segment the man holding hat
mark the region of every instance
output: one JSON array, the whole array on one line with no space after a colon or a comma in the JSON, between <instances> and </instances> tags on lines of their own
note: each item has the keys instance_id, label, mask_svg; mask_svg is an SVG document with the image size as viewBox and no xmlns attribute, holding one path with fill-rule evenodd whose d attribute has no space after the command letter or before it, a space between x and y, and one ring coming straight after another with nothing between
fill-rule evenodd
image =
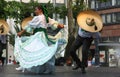
<instances>
[{"instance_id":1,"label":"man holding hat","mask_svg":"<svg viewBox=\"0 0 120 77\"><path fill-rule=\"evenodd\" d=\"M102 26L102 18L95 12L91 10L86 10L88 11L84 11L79 14L77 18L77 20L79 27L78 34L76 38L71 47L70 52L73 59L76 63L76 67L72 69L75 70L79 68L81 68L82 73L84 74L86 73L85 69L88 65L88 52L91 44L93 40L93 38L98 38L100 37L100 33L99 32L102 28L103 24ZM76 51L81 45L82 47L82 60L81 62L77 55L76 52Z\"/></svg>"}]
</instances>

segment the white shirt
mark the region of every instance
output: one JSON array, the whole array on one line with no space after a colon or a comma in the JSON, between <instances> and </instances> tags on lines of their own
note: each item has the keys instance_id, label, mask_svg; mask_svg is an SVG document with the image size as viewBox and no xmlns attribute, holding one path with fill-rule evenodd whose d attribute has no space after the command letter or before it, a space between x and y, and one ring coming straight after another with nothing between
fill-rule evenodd
<instances>
[{"instance_id":1,"label":"white shirt","mask_svg":"<svg viewBox=\"0 0 120 77\"><path fill-rule=\"evenodd\" d=\"M24 28L27 32L31 32L33 30L31 29L37 28L41 28L39 27L47 29L48 25L53 26L55 27L53 28L57 28L58 22L53 19L49 18L48 17L49 23L46 22L46 18L45 18L44 14L43 14L36 16L29 22L27 26L24 27Z\"/></svg>"},{"instance_id":2,"label":"white shirt","mask_svg":"<svg viewBox=\"0 0 120 77\"><path fill-rule=\"evenodd\" d=\"M40 28L41 27L46 29L48 27L44 14L36 16L32 19L33 20L29 22L28 25L33 28Z\"/></svg>"},{"instance_id":3,"label":"white shirt","mask_svg":"<svg viewBox=\"0 0 120 77\"><path fill-rule=\"evenodd\" d=\"M90 38L91 37L96 38L100 38L100 33L98 32L87 32L83 30L79 27L78 34L79 36L84 37L89 37Z\"/></svg>"}]
</instances>

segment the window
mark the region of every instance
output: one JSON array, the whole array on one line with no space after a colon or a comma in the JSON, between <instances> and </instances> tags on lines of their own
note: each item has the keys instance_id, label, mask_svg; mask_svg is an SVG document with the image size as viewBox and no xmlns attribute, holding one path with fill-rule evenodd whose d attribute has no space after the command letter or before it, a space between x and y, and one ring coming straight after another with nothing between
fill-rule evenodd
<instances>
[{"instance_id":1,"label":"window","mask_svg":"<svg viewBox=\"0 0 120 77\"><path fill-rule=\"evenodd\" d=\"M120 41L120 36L119 38L119 43Z\"/></svg>"},{"instance_id":2,"label":"window","mask_svg":"<svg viewBox=\"0 0 120 77\"><path fill-rule=\"evenodd\" d=\"M112 2L111 1L107 1L109 2L106 2L106 7L111 7L112 6Z\"/></svg>"},{"instance_id":3,"label":"window","mask_svg":"<svg viewBox=\"0 0 120 77\"><path fill-rule=\"evenodd\" d=\"M115 6L119 7L120 3L120 0L107 0L107 2L104 2L96 1L95 5L97 5L95 7L99 9L104 9L111 8ZM98 4L98 8L97 6Z\"/></svg>"},{"instance_id":4,"label":"window","mask_svg":"<svg viewBox=\"0 0 120 77\"><path fill-rule=\"evenodd\" d=\"M120 23L120 13L113 13L112 16L112 22L115 23Z\"/></svg>"},{"instance_id":5,"label":"window","mask_svg":"<svg viewBox=\"0 0 120 77\"><path fill-rule=\"evenodd\" d=\"M100 7L99 6L98 2L96 2L96 8Z\"/></svg>"},{"instance_id":6,"label":"window","mask_svg":"<svg viewBox=\"0 0 120 77\"><path fill-rule=\"evenodd\" d=\"M119 42L119 37L109 37L109 40L115 42Z\"/></svg>"},{"instance_id":7,"label":"window","mask_svg":"<svg viewBox=\"0 0 120 77\"><path fill-rule=\"evenodd\" d=\"M112 6L115 6L116 4L116 0L112 0Z\"/></svg>"},{"instance_id":8,"label":"window","mask_svg":"<svg viewBox=\"0 0 120 77\"><path fill-rule=\"evenodd\" d=\"M106 7L106 3L105 2L101 2L99 5L99 8L105 8Z\"/></svg>"},{"instance_id":9,"label":"window","mask_svg":"<svg viewBox=\"0 0 120 77\"><path fill-rule=\"evenodd\" d=\"M120 13L110 13L108 14L103 14L101 15L103 22L103 24L107 24L105 25L110 24L119 24L120 22Z\"/></svg>"},{"instance_id":10,"label":"window","mask_svg":"<svg viewBox=\"0 0 120 77\"><path fill-rule=\"evenodd\" d=\"M116 22L118 22L119 24L120 20L120 13L116 13Z\"/></svg>"},{"instance_id":11,"label":"window","mask_svg":"<svg viewBox=\"0 0 120 77\"><path fill-rule=\"evenodd\" d=\"M116 16L113 12L112 17L112 22L115 23L116 23Z\"/></svg>"},{"instance_id":12,"label":"window","mask_svg":"<svg viewBox=\"0 0 120 77\"><path fill-rule=\"evenodd\" d=\"M106 19L107 23L111 23L111 14L107 14L106 17Z\"/></svg>"},{"instance_id":13,"label":"window","mask_svg":"<svg viewBox=\"0 0 120 77\"><path fill-rule=\"evenodd\" d=\"M106 19L105 15L101 15L102 17L103 23L105 24L106 23Z\"/></svg>"},{"instance_id":14,"label":"window","mask_svg":"<svg viewBox=\"0 0 120 77\"><path fill-rule=\"evenodd\" d=\"M119 4L120 6L120 0L116 0L118 6Z\"/></svg>"},{"instance_id":15,"label":"window","mask_svg":"<svg viewBox=\"0 0 120 77\"><path fill-rule=\"evenodd\" d=\"M98 8L101 8L99 9L104 8L108 8L112 6L112 0L108 0L110 1L104 2L97 1L98 5L99 5Z\"/></svg>"},{"instance_id":16,"label":"window","mask_svg":"<svg viewBox=\"0 0 120 77\"><path fill-rule=\"evenodd\" d=\"M95 1L91 1L91 9L95 9Z\"/></svg>"},{"instance_id":17,"label":"window","mask_svg":"<svg viewBox=\"0 0 120 77\"><path fill-rule=\"evenodd\" d=\"M120 0L112 0L112 6L116 6L120 5Z\"/></svg>"}]
</instances>

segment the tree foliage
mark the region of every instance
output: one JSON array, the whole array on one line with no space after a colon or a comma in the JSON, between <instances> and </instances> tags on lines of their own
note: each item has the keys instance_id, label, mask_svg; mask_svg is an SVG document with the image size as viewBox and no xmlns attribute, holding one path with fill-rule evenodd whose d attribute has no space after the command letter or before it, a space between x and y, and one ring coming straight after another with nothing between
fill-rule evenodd
<instances>
[{"instance_id":1,"label":"tree foliage","mask_svg":"<svg viewBox=\"0 0 120 77\"><path fill-rule=\"evenodd\" d=\"M7 11L3 8L5 8L7 4L7 2L3 0L0 0L0 18L6 19L6 15Z\"/></svg>"},{"instance_id":2,"label":"tree foliage","mask_svg":"<svg viewBox=\"0 0 120 77\"><path fill-rule=\"evenodd\" d=\"M36 4L37 5L39 4L35 2L33 4L32 0L30 3L26 3L14 1L9 1L8 3L7 1L6 7L5 5L4 9L6 13L6 17L7 15L8 17L16 19L16 22L19 23L23 20L21 19L25 19L24 18L32 15L30 14L34 12L34 8Z\"/></svg>"}]
</instances>

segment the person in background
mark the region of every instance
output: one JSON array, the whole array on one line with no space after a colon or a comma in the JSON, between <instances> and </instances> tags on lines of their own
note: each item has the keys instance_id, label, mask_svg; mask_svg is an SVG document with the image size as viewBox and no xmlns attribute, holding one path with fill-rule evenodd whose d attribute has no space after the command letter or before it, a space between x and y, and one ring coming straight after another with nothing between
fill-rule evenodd
<instances>
[{"instance_id":1,"label":"person in background","mask_svg":"<svg viewBox=\"0 0 120 77\"><path fill-rule=\"evenodd\" d=\"M3 56L2 58L3 50L7 48L6 47L7 42L6 44L7 36L5 35L0 35L0 59L2 63L2 67L4 65L4 61L5 59Z\"/></svg>"}]
</instances>

